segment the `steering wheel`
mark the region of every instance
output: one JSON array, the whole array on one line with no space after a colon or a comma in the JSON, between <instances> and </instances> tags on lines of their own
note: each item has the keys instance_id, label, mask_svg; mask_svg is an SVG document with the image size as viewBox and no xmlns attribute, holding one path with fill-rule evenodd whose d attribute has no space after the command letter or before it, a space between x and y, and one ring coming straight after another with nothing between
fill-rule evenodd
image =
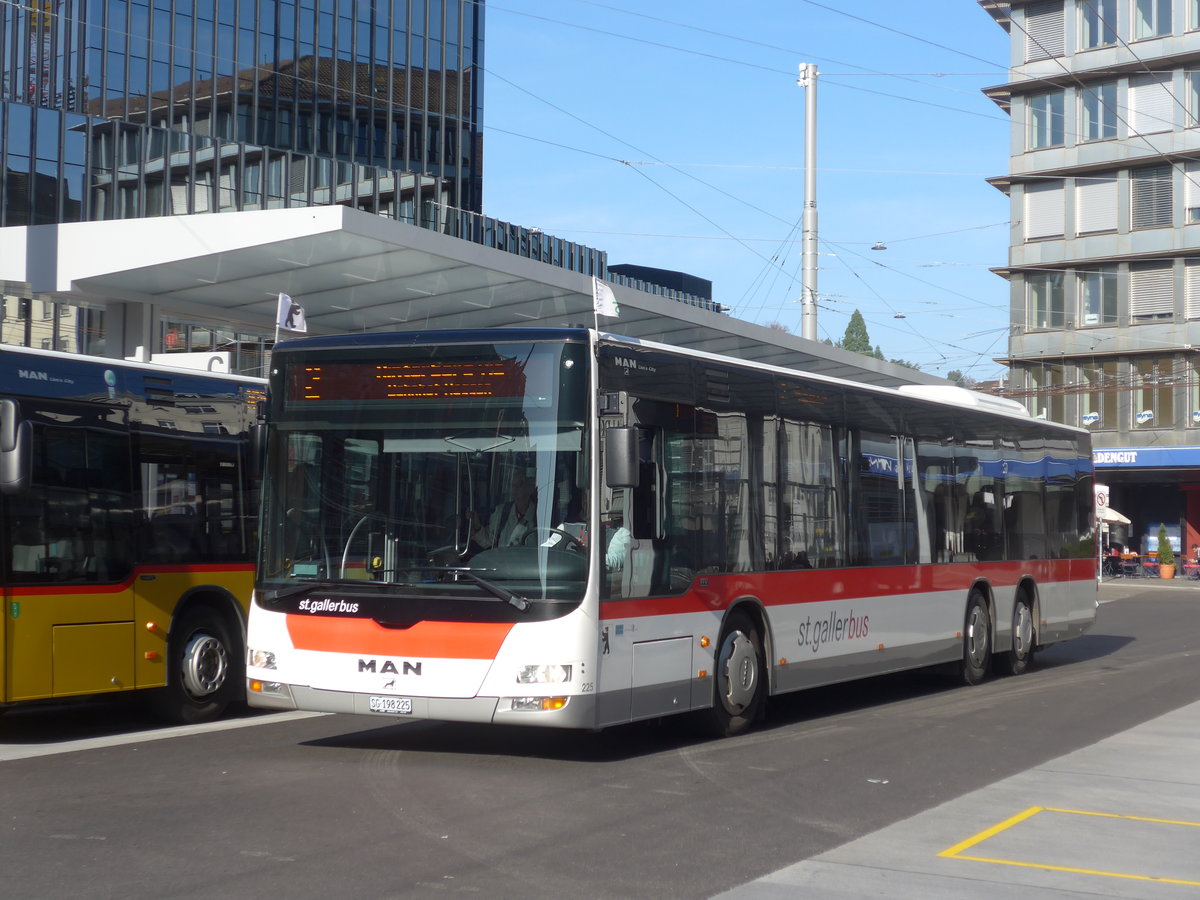
<instances>
[{"instance_id":1,"label":"steering wheel","mask_svg":"<svg viewBox=\"0 0 1200 900\"><path fill-rule=\"evenodd\" d=\"M566 531L561 529L545 527L537 527L527 532L520 541L521 545L529 543L531 537L537 537L539 544L544 543L550 536L559 536L562 540L552 546L552 549L574 550L578 552L586 552L586 547L578 538ZM566 546L561 546L564 540Z\"/></svg>"}]
</instances>

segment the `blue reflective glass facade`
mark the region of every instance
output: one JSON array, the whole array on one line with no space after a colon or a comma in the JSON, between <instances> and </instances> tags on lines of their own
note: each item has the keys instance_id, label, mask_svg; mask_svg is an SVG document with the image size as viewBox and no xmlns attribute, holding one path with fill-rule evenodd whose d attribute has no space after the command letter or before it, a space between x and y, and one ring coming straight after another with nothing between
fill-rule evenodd
<instances>
[{"instance_id":1,"label":"blue reflective glass facade","mask_svg":"<svg viewBox=\"0 0 1200 900\"><path fill-rule=\"evenodd\" d=\"M474 0L31 0L23 4L0 4L3 40L0 44L0 170L3 174L0 226L343 203L425 227L437 227L453 216L481 211L481 89L477 77L482 51L483 4Z\"/></svg>"}]
</instances>

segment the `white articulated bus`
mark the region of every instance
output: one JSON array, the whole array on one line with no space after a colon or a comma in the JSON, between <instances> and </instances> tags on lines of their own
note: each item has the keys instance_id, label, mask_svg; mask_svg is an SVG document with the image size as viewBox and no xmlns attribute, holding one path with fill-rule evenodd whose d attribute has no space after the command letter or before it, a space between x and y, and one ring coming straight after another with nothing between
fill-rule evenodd
<instances>
[{"instance_id":1,"label":"white articulated bus","mask_svg":"<svg viewBox=\"0 0 1200 900\"><path fill-rule=\"evenodd\" d=\"M761 716L768 695L917 667L952 663L967 683L980 682L992 666L1020 674L1040 646L1079 635L1093 623L1097 604L1091 454L1086 432L1032 419L1014 402L947 387L880 388L600 333L583 327L398 333L306 338L279 344L272 362L260 559L248 633L248 695L253 706L588 729L695 710L720 734L739 733Z\"/></svg>"}]
</instances>

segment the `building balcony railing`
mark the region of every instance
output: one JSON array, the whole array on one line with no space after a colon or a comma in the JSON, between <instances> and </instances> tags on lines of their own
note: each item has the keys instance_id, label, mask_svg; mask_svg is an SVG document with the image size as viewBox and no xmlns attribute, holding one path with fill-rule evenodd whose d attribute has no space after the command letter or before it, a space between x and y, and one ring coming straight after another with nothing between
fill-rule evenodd
<instances>
[{"instance_id":1,"label":"building balcony railing","mask_svg":"<svg viewBox=\"0 0 1200 900\"><path fill-rule=\"evenodd\" d=\"M474 243L598 278L619 285L713 312L724 313L727 308L711 299L608 271L607 252L546 234L539 229L520 226L470 211L442 205L439 216L422 217L419 224Z\"/></svg>"}]
</instances>

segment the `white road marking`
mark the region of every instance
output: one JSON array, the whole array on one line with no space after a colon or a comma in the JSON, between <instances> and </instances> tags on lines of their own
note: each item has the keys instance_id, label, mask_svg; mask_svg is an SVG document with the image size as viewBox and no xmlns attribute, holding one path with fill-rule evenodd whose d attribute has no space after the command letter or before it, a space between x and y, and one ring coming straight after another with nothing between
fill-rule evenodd
<instances>
[{"instance_id":1,"label":"white road marking","mask_svg":"<svg viewBox=\"0 0 1200 900\"><path fill-rule=\"evenodd\" d=\"M186 725L143 731L108 735L92 738L40 744L7 744L0 740L0 762L144 742L197 734L222 731L290 721L329 714L318 712L287 711L265 715L196 725Z\"/></svg>"}]
</instances>

